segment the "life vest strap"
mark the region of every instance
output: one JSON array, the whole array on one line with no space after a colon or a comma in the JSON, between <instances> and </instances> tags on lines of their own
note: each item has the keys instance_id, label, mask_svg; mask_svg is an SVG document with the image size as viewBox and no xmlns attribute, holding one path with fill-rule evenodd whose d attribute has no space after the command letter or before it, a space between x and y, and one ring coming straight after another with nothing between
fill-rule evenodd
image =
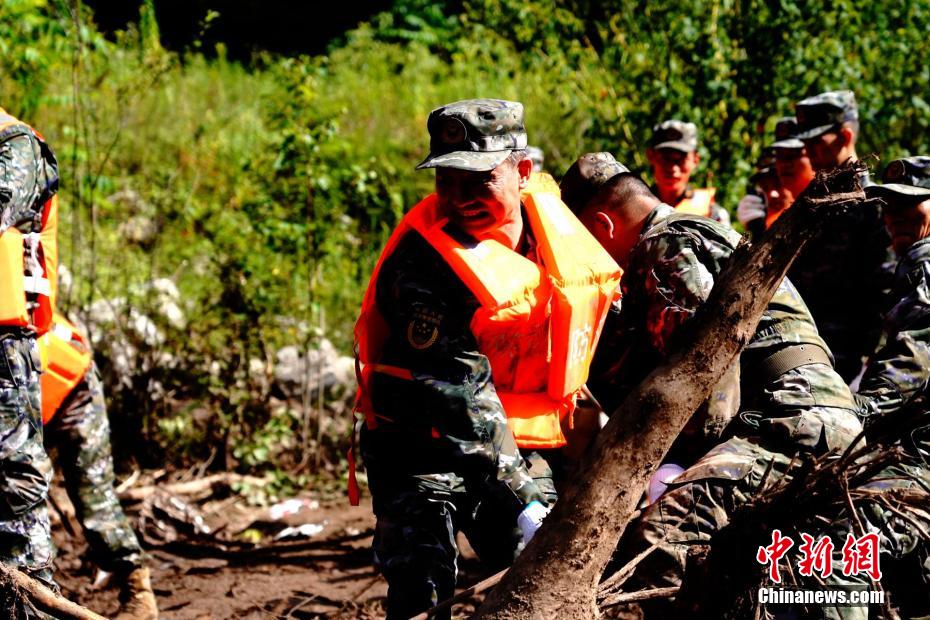
<instances>
[{"instance_id":1,"label":"life vest strap","mask_svg":"<svg viewBox=\"0 0 930 620\"><path fill-rule=\"evenodd\" d=\"M356 468L357 469L355 453L357 444L356 439L357 431L355 417L355 411L353 411L353 424L350 425L350 444L347 452L348 470L348 493L349 501L351 506L358 506L360 502L360 490L358 485Z\"/></svg>"},{"instance_id":2,"label":"life vest strap","mask_svg":"<svg viewBox=\"0 0 930 620\"><path fill-rule=\"evenodd\" d=\"M42 295L47 297L51 295L51 284L48 279L40 276L24 276L24 289L26 293L30 293Z\"/></svg>"}]
</instances>

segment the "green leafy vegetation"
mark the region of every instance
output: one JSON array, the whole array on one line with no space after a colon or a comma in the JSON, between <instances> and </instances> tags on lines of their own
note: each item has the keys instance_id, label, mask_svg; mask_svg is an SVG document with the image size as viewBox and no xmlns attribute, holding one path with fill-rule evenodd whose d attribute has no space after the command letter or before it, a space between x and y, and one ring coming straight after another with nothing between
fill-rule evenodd
<instances>
[{"instance_id":1,"label":"green leafy vegetation","mask_svg":"<svg viewBox=\"0 0 930 620\"><path fill-rule=\"evenodd\" d=\"M344 409L310 413L300 404L274 401L269 384L276 350L287 344L313 349L324 335L348 355L357 307L379 249L404 210L429 191L433 176L412 169L427 154L426 116L443 102L472 97L499 97L523 101L531 143L545 149L548 168L558 176L582 152L607 149L633 168L645 171L644 145L653 123L671 116L695 121L701 132L703 161L697 182L713 182L724 205L735 210L755 158L778 117L791 112L791 102L824 89L852 88L859 98L863 129L859 154L877 153L884 159L930 151L930 68L921 60L930 24L930 0L902 3L844 0L822 5L790 0L700 0L691 3L570 0L489 0L453 1L405 0L340 38L323 57L256 57L247 66L227 60L222 45L207 55L198 43L181 53L164 50L152 6L144 3L137 23L107 39L98 31L87 8L62 0L0 0L0 105L39 127L59 154L62 172L61 259L74 278L62 298L68 312L100 330L96 340L120 344L97 349L113 405L115 441L121 456L145 463L210 460L213 467L300 473L338 472L349 416ZM159 311L163 301L153 280L174 281L185 320L178 323ZM161 337L147 339L136 329L139 312L150 318ZM117 368L114 352L129 346L135 351L130 368ZM90 310L105 301L115 320L101 325Z\"/></svg>"}]
</instances>

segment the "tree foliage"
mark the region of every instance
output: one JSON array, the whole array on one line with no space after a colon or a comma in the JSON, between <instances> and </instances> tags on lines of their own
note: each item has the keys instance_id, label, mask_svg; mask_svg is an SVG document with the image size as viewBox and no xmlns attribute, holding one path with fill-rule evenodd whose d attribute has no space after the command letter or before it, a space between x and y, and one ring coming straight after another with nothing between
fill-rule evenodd
<instances>
[{"instance_id":1,"label":"tree foliage","mask_svg":"<svg viewBox=\"0 0 930 620\"><path fill-rule=\"evenodd\" d=\"M128 376L108 376L115 426L138 458L219 456L215 463L253 469L307 460L291 453L319 428L344 428L322 415L308 426L306 412L272 401L267 382L276 350L286 344L315 347L321 330L347 354L359 302L378 251L403 212L431 189L432 175L412 169L429 150L424 124L431 108L471 96L522 100L530 141L546 151L548 168L558 176L583 151L606 150L648 177L643 149L653 124L670 116L692 120L700 129L702 162L696 182L715 184L725 207L735 208L753 164L778 117L792 112L791 102L824 89L853 88L859 100L862 125L860 155L876 153L885 161L901 155L930 153L930 69L922 59L930 29L930 0L903 3L844 0L821 4L792 0L697 0L693 3L619 0L404 0L336 40L322 57L256 56L247 67L227 59L222 44L205 56L201 45L178 54L162 48L152 3L144 2L138 22L108 38L100 35L88 10L76 0L0 0L0 105L39 127L59 153L63 175L62 260L76 283L64 297L69 310L86 319L94 302L129 300L103 340L131 331L130 306L147 311L157 305L150 282L167 277L178 285L188 322L182 329L151 313L164 338L155 344L136 341L142 359ZM132 232L140 222L155 232L142 238Z\"/></svg>"}]
</instances>

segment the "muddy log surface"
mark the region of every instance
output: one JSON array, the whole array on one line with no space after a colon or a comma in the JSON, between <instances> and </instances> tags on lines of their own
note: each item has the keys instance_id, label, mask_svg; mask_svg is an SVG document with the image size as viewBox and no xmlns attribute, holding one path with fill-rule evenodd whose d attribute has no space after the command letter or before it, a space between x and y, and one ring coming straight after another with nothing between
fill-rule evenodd
<instances>
[{"instance_id":1,"label":"muddy log surface","mask_svg":"<svg viewBox=\"0 0 930 620\"><path fill-rule=\"evenodd\" d=\"M576 477L534 538L479 610L480 619L585 619L598 617L595 596L600 577L641 496L646 483L685 424L750 339L762 313L798 251L831 213L854 206L865 197L856 180L857 168L851 164L833 175L819 176L757 244L741 244L704 305L668 361L643 381L615 412L577 471L585 475Z\"/></svg>"}]
</instances>

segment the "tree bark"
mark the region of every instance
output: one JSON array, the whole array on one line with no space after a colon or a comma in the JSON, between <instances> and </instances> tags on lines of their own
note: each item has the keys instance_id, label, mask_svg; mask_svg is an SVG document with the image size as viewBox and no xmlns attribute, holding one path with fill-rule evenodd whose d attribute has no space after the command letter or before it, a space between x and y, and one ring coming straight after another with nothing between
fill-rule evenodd
<instances>
[{"instance_id":1,"label":"tree bark","mask_svg":"<svg viewBox=\"0 0 930 620\"><path fill-rule=\"evenodd\" d=\"M619 406L582 462L568 488L533 539L498 586L490 594L477 615L484 619L588 619L597 617L596 592L601 575L633 513L648 480L681 430L754 334L758 321L798 252L832 213L856 207L865 198L856 178L862 164L848 164L837 171L819 175L757 244L741 243L717 281L709 298L693 319L666 363L651 373Z\"/></svg>"},{"instance_id":2,"label":"tree bark","mask_svg":"<svg viewBox=\"0 0 930 620\"><path fill-rule=\"evenodd\" d=\"M44 585L15 568L0 563L0 579L5 587L11 587L23 593L38 610L64 620L106 620L104 617L75 603L52 591Z\"/></svg>"}]
</instances>

